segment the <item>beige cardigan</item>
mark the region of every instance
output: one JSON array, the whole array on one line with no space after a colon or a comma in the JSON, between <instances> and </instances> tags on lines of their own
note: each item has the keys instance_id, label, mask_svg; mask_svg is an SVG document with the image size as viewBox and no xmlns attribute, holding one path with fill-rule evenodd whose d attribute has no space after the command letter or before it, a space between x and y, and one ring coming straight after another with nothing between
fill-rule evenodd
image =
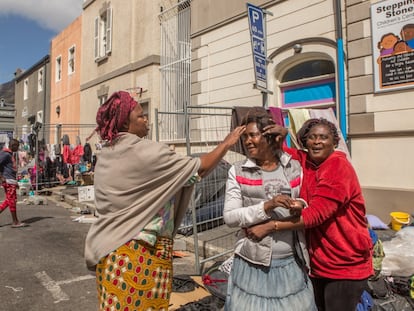
<instances>
[{"instance_id":1,"label":"beige cardigan","mask_svg":"<svg viewBox=\"0 0 414 311\"><path fill-rule=\"evenodd\" d=\"M100 259L127 242L137 235L143 228L168 201L175 196L175 233L187 208L193 187L182 187L197 172L200 165L200 159L179 155L169 149L167 145L140 138L135 135L127 133L116 140L112 146L104 147L98 157L94 175L95 203L99 217L96 222L92 224L87 236L85 244L85 257L88 268L93 271Z\"/></svg>"}]
</instances>

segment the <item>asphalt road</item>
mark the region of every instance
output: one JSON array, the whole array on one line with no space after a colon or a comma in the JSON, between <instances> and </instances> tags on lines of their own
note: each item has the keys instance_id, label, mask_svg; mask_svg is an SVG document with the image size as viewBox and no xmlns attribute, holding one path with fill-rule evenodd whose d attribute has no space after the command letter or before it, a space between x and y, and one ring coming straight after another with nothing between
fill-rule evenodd
<instances>
[{"instance_id":1,"label":"asphalt road","mask_svg":"<svg viewBox=\"0 0 414 311\"><path fill-rule=\"evenodd\" d=\"M66 203L48 201L48 205L36 205L18 204L18 218L30 226L22 228L11 228L12 219L8 208L0 216L0 294L1 300L0 311L36 311L97 310L97 301L94 275L90 274L86 268L83 256L84 240L90 225L74 222L73 219L79 216L69 208L64 207ZM1 188L0 200L4 198L4 192Z\"/></svg>"},{"instance_id":2,"label":"asphalt road","mask_svg":"<svg viewBox=\"0 0 414 311\"><path fill-rule=\"evenodd\" d=\"M47 205L28 205L24 201L28 196L18 197L18 204L17 211L19 220L29 225L23 228L11 228L12 218L7 208L0 216L0 311L71 311L75 310L86 311L98 311L98 302L95 284L95 276L87 270L83 255L85 237L91 224L72 221L81 215L67 203L57 201L52 197L47 197ZM194 275L194 253L186 252L187 256L174 259L174 274L187 274ZM0 188L0 202L4 201L4 190Z\"/></svg>"}]
</instances>

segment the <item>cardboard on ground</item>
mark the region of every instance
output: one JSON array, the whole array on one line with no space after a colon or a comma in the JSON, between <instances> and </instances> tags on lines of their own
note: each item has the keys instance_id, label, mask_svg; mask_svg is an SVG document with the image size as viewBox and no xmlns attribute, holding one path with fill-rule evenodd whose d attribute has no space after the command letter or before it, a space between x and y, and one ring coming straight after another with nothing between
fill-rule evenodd
<instances>
[{"instance_id":1,"label":"cardboard on ground","mask_svg":"<svg viewBox=\"0 0 414 311\"><path fill-rule=\"evenodd\" d=\"M172 292L170 300L170 306L168 310L171 311L177 310L179 308L183 305L187 304L187 303L196 301L211 295L203 286L202 279L201 281L201 276L191 276L192 279L200 285L202 285L200 287L196 287L194 291L187 292L183 293L176 292Z\"/></svg>"}]
</instances>

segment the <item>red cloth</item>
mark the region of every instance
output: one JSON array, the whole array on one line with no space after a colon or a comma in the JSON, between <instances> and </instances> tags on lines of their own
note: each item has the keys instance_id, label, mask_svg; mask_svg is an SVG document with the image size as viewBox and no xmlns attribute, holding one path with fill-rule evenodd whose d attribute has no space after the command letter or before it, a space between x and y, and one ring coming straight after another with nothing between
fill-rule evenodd
<instances>
[{"instance_id":1,"label":"red cloth","mask_svg":"<svg viewBox=\"0 0 414 311\"><path fill-rule=\"evenodd\" d=\"M80 163L80 160L84 153L84 149L82 145L77 145L72 151L72 157L71 155L72 164L76 164Z\"/></svg>"},{"instance_id":2,"label":"red cloth","mask_svg":"<svg viewBox=\"0 0 414 311\"><path fill-rule=\"evenodd\" d=\"M66 163L71 164L71 150L69 145L64 145L63 148L63 162Z\"/></svg>"},{"instance_id":3,"label":"red cloth","mask_svg":"<svg viewBox=\"0 0 414 311\"><path fill-rule=\"evenodd\" d=\"M277 107L270 107L268 108L274 122L279 125L283 126L285 125L284 123L283 112L281 108Z\"/></svg>"},{"instance_id":4,"label":"red cloth","mask_svg":"<svg viewBox=\"0 0 414 311\"><path fill-rule=\"evenodd\" d=\"M84 154L84 150L82 145L78 145L72 150L71 150L69 145L64 145L63 148L63 159L64 163L71 164L79 164L81 156Z\"/></svg>"},{"instance_id":5,"label":"red cloth","mask_svg":"<svg viewBox=\"0 0 414 311\"><path fill-rule=\"evenodd\" d=\"M120 91L112 94L110 98L99 108L97 113L96 120L98 125L96 129L102 139L110 142L119 135L129 117L130 112L136 107L137 103L130 95L128 92Z\"/></svg>"},{"instance_id":6,"label":"red cloth","mask_svg":"<svg viewBox=\"0 0 414 311\"><path fill-rule=\"evenodd\" d=\"M5 191L6 198L0 206L0 212L9 207L10 211L12 212L16 212L17 191L17 185L13 184L8 184L5 182L3 182L2 185Z\"/></svg>"},{"instance_id":7,"label":"red cloth","mask_svg":"<svg viewBox=\"0 0 414 311\"><path fill-rule=\"evenodd\" d=\"M300 161L304 173L304 177L300 196L309 203L309 207L303 210L302 215L306 230L307 245L311 261L311 276L315 277L337 279L348 279L355 280L367 278L373 274L372 251L372 244L367 225L364 201L361 188L355 171L343 152L336 151L329 156L319 167L315 167L307 158L306 152L290 148L285 148L288 153L292 154L294 158Z\"/></svg>"}]
</instances>

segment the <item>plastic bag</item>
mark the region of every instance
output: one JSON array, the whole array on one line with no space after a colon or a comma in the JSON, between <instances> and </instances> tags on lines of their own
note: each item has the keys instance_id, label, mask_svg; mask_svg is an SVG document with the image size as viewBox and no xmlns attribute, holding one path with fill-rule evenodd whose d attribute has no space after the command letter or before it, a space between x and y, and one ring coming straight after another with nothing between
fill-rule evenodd
<instances>
[{"instance_id":1,"label":"plastic bag","mask_svg":"<svg viewBox=\"0 0 414 311\"><path fill-rule=\"evenodd\" d=\"M409 276L414 274L414 226L407 226L402 229L396 233L395 237L388 241L385 241L382 243L385 256L382 262L382 268L381 273L386 276Z\"/></svg>"}]
</instances>

